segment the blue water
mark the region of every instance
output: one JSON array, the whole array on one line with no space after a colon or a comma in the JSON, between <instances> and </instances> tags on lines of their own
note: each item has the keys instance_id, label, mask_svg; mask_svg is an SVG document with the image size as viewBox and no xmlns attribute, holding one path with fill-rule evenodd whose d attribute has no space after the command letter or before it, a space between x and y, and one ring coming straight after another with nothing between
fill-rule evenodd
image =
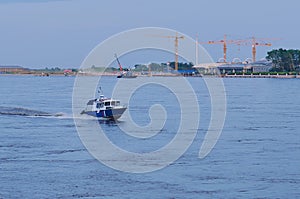
<instances>
[{"instance_id":1,"label":"blue water","mask_svg":"<svg viewBox=\"0 0 300 199\"><path fill-rule=\"evenodd\" d=\"M59 113L63 116L32 116L0 114L0 198L300 198L300 138L299 134L300 124L300 79L223 79L225 86L227 98L227 112L225 125L220 138L212 152L204 159L198 159L198 153L210 120L210 98L202 78L188 78L196 93L199 101L201 116L200 126L195 140L186 153L180 158L166 168L154 172L143 174L137 174L127 173L111 169L98 161L85 149L77 133L72 116L72 96L74 77L0 76L0 107L23 108L32 111L41 111L53 114ZM171 140L178 127L178 119L174 118L178 113L178 102L172 94L162 95L169 92L155 86L147 86L137 91L129 104L133 118L138 124L145 125L149 120L147 109L153 101L162 103L171 119L167 121L161 135L148 140L135 140L121 134L118 126L127 123L121 119L119 123L104 122L100 124L115 144L130 151L145 152L159 148ZM114 77L105 77L101 84L105 93L109 95L109 91L118 79Z\"/></svg>"}]
</instances>

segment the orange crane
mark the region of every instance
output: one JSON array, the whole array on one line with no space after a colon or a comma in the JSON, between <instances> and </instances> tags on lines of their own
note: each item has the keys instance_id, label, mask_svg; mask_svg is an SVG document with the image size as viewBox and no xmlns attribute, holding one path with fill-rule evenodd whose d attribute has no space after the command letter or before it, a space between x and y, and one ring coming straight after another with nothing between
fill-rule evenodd
<instances>
[{"instance_id":1,"label":"orange crane","mask_svg":"<svg viewBox=\"0 0 300 199\"><path fill-rule=\"evenodd\" d=\"M227 44L237 44L243 41L241 40L227 40L227 36L225 33L224 38L223 40L216 41L200 42L198 43L203 44L222 44L223 46L223 56L224 62L227 62Z\"/></svg>"},{"instance_id":2,"label":"orange crane","mask_svg":"<svg viewBox=\"0 0 300 199\"><path fill-rule=\"evenodd\" d=\"M256 60L256 46L270 46L273 44L269 43L264 43L258 42L256 38L254 37L252 37L252 61L255 62Z\"/></svg>"},{"instance_id":3,"label":"orange crane","mask_svg":"<svg viewBox=\"0 0 300 199\"><path fill-rule=\"evenodd\" d=\"M270 46L273 44L264 42L266 40L280 40L277 38L262 38L258 39L258 38L253 37L245 40L241 40L237 43L235 44L240 45L251 45L252 49L252 62L255 62L256 60L256 46Z\"/></svg>"},{"instance_id":4,"label":"orange crane","mask_svg":"<svg viewBox=\"0 0 300 199\"><path fill-rule=\"evenodd\" d=\"M174 39L175 47L175 71L178 71L178 47L179 39L184 39L184 36L178 36L178 35L177 31L175 36L157 36L155 37L170 38L174 38L175 40Z\"/></svg>"},{"instance_id":5,"label":"orange crane","mask_svg":"<svg viewBox=\"0 0 300 199\"><path fill-rule=\"evenodd\" d=\"M224 56L223 54L224 62L228 61L226 60L227 52L227 44L245 45L251 45L252 47L252 61L255 62L256 60L256 46L270 46L273 44L264 42L264 40L279 40L279 38L268 38L260 39L253 37L249 39L241 40L226 40L226 35L224 35L224 39L219 41L212 41L204 42L200 42L200 44L223 44L223 50Z\"/></svg>"}]
</instances>

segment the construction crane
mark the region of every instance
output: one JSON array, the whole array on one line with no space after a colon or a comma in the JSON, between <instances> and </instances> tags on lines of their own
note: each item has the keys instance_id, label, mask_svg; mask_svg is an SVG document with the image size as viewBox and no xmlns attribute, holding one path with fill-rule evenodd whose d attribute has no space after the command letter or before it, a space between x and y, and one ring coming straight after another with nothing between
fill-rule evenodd
<instances>
[{"instance_id":1,"label":"construction crane","mask_svg":"<svg viewBox=\"0 0 300 199\"><path fill-rule=\"evenodd\" d=\"M178 47L179 39L184 39L184 36L178 36L178 35L177 31L175 36L159 36L155 35L155 37L170 38L174 38L175 48L175 71L178 71Z\"/></svg>"},{"instance_id":2,"label":"construction crane","mask_svg":"<svg viewBox=\"0 0 300 199\"><path fill-rule=\"evenodd\" d=\"M251 38L243 40L241 40L237 43L235 44L240 45L251 45L252 49L252 62L255 62L256 60L256 46L270 46L273 44L264 42L266 40L280 40L277 38L259 38L251 37Z\"/></svg>"},{"instance_id":3,"label":"construction crane","mask_svg":"<svg viewBox=\"0 0 300 199\"><path fill-rule=\"evenodd\" d=\"M201 44L222 44L223 46L223 56L224 62L227 62L227 44L237 44L241 42L243 40L227 40L227 36L225 33L224 38L223 40L216 41L200 42L197 43Z\"/></svg>"},{"instance_id":4,"label":"construction crane","mask_svg":"<svg viewBox=\"0 0 300 199\"><path fill-rule=\"evenodd\" d=\"M251 45L252 47L252 61L255 62L256 60L256 46L270 46L273 44L264 42L266 40L279 40L279 38L262 38L260 39L253 37L249 39L241 40L242 39L236 40L228 40L226 39L226 35L224 35L224 39L219 41L212 41L204 42L200 42L200 44L223 44L223 56L224 62L227 62L227 44L246 45Z\"/></svg>"},{"instance_id":5,"label":"construction crane","mask_svg":"<svg viewBox=\"0 0 300 199\"><path fill-rule=\"evenodd\" d=\"M254 37L252 37L252 61L255 62L256 60L256 46L270 46L273 44L269 43L262 43L258 42L256 38Z\"/></svg>"}]
</instances>

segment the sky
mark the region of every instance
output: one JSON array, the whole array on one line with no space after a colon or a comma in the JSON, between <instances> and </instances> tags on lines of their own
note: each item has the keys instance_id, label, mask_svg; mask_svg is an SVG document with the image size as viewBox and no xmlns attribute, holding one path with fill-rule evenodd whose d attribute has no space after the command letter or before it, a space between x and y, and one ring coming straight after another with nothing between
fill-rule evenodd
<instances>
[{"instance_id":1,"label":"sky","mask_svg":"<svg viewBox=\"0 0 300 199\"><path fill-rule=\"evenodd\" d=\"M101 0L0 0L0 65L18 65L31 68L57 67L66 68L78 68L92 49L108 38L123 31L135 28L150 27L170 28L195 39L198 34L198 40L204 42L211 40L217 41L222 39L225 33L229 40L238 39L248 39L252 37L265 38L262 42L272 43L271 47L257 46L257 60L265 57L268 51L279 48L296 49L300 48L300 42L298 38L300 34L298 10L300 6L300 1L294 0L277 1L265 0L253 0L249 1L233 0L189 0L185 1L161 0L142 1L138 0L111 0L107 1ZM235 58L243 60L251 56L251 46L245 46L229 45L227 57L229 61ZM121 59L124 65L133 65L137 63L145 63L153 61L174 61L166 55L166 60L159 59L150 52L148 56L136 56L132 55ZM210 45L202 44L215 61L223 56L222 45Z\"/></svg>"}]
</instances>

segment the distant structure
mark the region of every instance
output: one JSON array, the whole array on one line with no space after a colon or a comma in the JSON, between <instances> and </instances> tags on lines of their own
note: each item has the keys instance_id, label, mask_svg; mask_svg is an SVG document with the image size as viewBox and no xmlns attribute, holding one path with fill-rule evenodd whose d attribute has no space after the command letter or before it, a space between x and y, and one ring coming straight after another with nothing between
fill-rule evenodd
<instances>
[{"instance_id":1,"label":"distant structure","mask_svg":"<svg viewBox=\"0 0 300 199\"><path fill-rule=\"evenodd\" d=\"M279 40L279 38L257 38L253 37L249 39L228 40L227 39L226 33L223 40L216 41L198 42L198 37L196 40L196 45L201 44L222 44L223 46L223 57L222 61L227 63L227 45L230 44L234 44L239 46L244 45L250 45L252 48L252 58L253 62L256 62L256 47L259 46L269 46L273 45L270 43L266 43L265 40ZM196 50L197 52L197 47Z\"/></svg>"},{"instance_id":2,"label":"distant structure","mask_svg":"<svg viewBox=\"0 0 300 199\"><path fill-rule=\"evenodd\" d=\"M25 73L29 71L27 68L24 68L20 66L0 66L0 73Z\"/></svg>"},{"instance_id":3,"label":"distant structure","mask_svg":"<svg viewBox=\"0 0 300 199\"><path fill-rule=\"evenodd\" d=\"M175 71L178 71L178 54L179 56L178 51L178 47L179 39L184 39L184 36L178 36L178 35L177 31L175 36L165 36L159 35L161 36L157 36L155 37L170 38L174 38L175 50Z\"/></svg>"},{"instance_id":4,"label":"distant structure","mask_svg":"<svg viewBox=\"0 0 300 199\"><path fill-rule=\"evenodd\" d=\"M211 39L211 41L203 42L198 42L198 40L196 40L197 45L199 44L197 43L202 44L219 44L223 45L223 59L222 59L225 64L227 61L227 45L230 44L235 44L240 45L241 42L242 44L242 40L227 40L227 36L225 33L223 40L216 41L212 41Z\"/></svg>"},{"instance_id":5,"label":"distant structure","mask_svg":"<svg viewBox=\"0 0 300 199\"><path fill-rule=\"evenodd\" d=\"M203 73L211 73L215 74L217 73L224 74L243 73L247 73L249 72L254 73L265 72L269 72L272 67L272 62L265 60L260 60L260 61L248 63L249 62L235 63L207 63L196 65L193 67Z\"/></svg>"},{"instance_id":6,"label":"distant structure","mask_svg":"<svg viewBox=\"0 0 300 199\"><path fill-rule=\"evenodd\" d=\"M265 60L261 60L259 61L254 62L247 64L252 68L252 72L269 72L271 70L272 66L272 62L270 61Z\"/></svg>"}]
</instances>

